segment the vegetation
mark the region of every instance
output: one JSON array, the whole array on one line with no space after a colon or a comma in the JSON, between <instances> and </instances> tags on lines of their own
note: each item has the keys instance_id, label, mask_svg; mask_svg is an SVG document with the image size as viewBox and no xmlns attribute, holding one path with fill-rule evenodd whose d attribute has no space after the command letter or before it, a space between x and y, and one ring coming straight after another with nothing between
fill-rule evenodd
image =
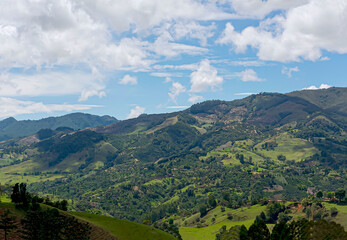
<instances>
[{"instance_id":1,"label":"vegetation","mask_svg":"<svg viewBox=\"0 0 347 240\"><path fill-rule=\"evenodd\" d=\"M347 128L346 109L339 106L347 94L346 88L332 89L313 92L305 91L295 94L263 93L234 101L209 101L195 105L185 111L167 114L142 115L138 118L118 122L109 126L75 132L70 129L49 130L43 126L34 143L18 139L2 142L0 153L0 183L11 184L16 181L26 182L29 190L41 196L48 196L56 202L67 198L69 210L82 211L120 218L156 226L178 236L176 227L183 239L193 232L202 232L199 238L210 237L224 225L228 228L244 224L248 229L256 217L267 224L275 224L282 221L297 221L296 216L307 217L309 221L332 218L342 224L345 217L338 204L334 210L325 206L324 202L335 202L344 203L346 187ZM287 200L297 203L302 198L300 214L292 214L283 203ZM318 101L320 93L328 98ZM284 225L279 225L277 231L285 229ZM262 228L263 223L254 227ZM311 198L320 200L314 203ZM335 98L336 91L340 92Z\"/></svg>"},{"instance_id":2,"label":"vegetation","mask_svg":"<svg viewBox=\"0 0 347 240\"><path fill-rule=\"evenodd\" d=\"M322 220L316 222L303 219L302 220L294 221L289 224L282 222L277 223L274 227L271 234L264 221L256 221L252 224L247 231L243 224L242 227L238 226L233 227L228 230L223 226L220 231L216 236L216 240L262 240L260 239L268 240L266 239L281 240L299 239L304 240L316 240L331 239L342 240L347 238L347 232L345 232L342 226L333 222L329 222Z\"/></svg>"}]
</instances>

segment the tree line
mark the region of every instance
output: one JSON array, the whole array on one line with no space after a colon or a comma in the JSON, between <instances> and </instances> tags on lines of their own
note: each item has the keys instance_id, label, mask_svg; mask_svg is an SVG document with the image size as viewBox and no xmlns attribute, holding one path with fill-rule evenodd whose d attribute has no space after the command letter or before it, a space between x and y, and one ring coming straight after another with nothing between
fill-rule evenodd
<instances>
[{"instance_id":1,"label":"tree line","mask_svg":"<svg viewBox=\"0 0 347 240\"><path fill-rule=\"evenodd\" d=\"M10 234L16 232L22 239L31 240L86 240L90 239L91 227L88 223L82 222L63 212L67 210L67 200L57 201L53 201L36 196L33 195L26 191L26 184L22 183L21 184L17 183L13 188L11 196L12 203L15 204L16 211L24 211L25 214L24 219L7 209L5 209L1 215L0 213L0 227L4 232L5 240L6 240ZM51 206L45 206L46 204Z\"/></svg>"}]
</instances>

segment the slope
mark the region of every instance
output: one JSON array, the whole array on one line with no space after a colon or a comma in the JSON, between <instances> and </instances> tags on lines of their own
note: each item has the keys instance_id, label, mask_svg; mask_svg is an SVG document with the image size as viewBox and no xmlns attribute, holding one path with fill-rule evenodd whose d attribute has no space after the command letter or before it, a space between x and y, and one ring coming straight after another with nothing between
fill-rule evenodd
<instances>
[{"instance_id":1,"label":"slope","mask_svg":"<svg viewBox=\"0 0 347 240\"><path fill-rule=\"evenodd\" d=\"M51 129L55 129L59 127L68 127L76 130L79 129L83 129L89 127L95 127L103 125L108 125L113 123L118 120L114 118L109 116L98 116L89 114L79 113L73 113L58 117L52 117L46 118L39 120L28 120L18 121L12 117L0 121L0 141L15 138L27 136L31 135L37 132L41 129L45 129L47 128Z\"/></svg>"},{"instance_id":2,"label":"slope","mask_svg":"<svg viewBox=\"0 0 347 240\"><path fill-rule=\"evenodd\" d=\"M87 213L79 212L61 212L62 214L69 215L76 217L81 220L89 223L92 227L91 232L91 239L96 240L135 240L139 239L148 240L174 240L175 238L171 235L158 229L146 225L104 216ZM9 202L4 197L3 202L0 202L0 215L5 209L9 209L11 213L11 216L15 216L16 220L16 224L20 231L20 222L25 216L25 211L15 208L14 204ZM12 234L10 239L21 239L19 231L17 231L13 234ZM0 231L0 238L3 238L3 233L4 232ZM48 206L42 205L46 208Z\"/></svg>"}]
</instances>

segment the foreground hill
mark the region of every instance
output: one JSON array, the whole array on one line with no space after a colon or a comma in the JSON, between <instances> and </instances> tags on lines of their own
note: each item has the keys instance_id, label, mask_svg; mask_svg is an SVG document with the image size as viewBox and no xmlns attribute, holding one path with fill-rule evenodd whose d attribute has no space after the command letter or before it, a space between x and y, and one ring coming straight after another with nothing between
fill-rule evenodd
<instances>
[{"instance_id":1,"label":"foreground hill","mask_svg":"<svg viewBox=\"0 0 347 240\"><path fill-rule=\"evenodd\" d=\"M66 132L58 131L48 138L43 138L34 143L13 142L12 146L4 146L0 151L0 183L28 182L30 190L41 194L73 200L72 208L79 211L90 211L138 222L145 220L159 221L173 215L186 216L196 214L203 205L207 203L209 196L213 195L220 206L237 207L257 203L262 197L276 200L291 199L300 199L309 195L313 195L320 190L331 197L338 188L346 188L347 148L347 118L343 110L336 109L347 95L347 88L332 88L327 90L303 91L294 94L263 93L232 101L213 100L197 104L184 111L166 114L142 115L137 118L118 122L105 126ZM329 103L316 102L320 95L329 97Z\"/></svg>"},{"instance_id":2,"label":"foreground hill","mask_svg":"<svg viewBox=\"0 0 347 240\"><path fill-rule=\"evenodd\" d=\"M28 120L18 121L12 117L0 121L0 141L15 138L27 136L31 135L37 132L41 129L56 129L60 127L66 127L71 128L75 130L82 129L89 127L94 127L104 125L108 125L113 123L118 120L114 118L109 116L102 116L102 117L94 115L81 113L73 113L58 117L52 117L46 118L39 120Z\"/></svg>"},{"instance_id":3,"label":"foreground hill","mask_svg":"<svg viewBox=\"0 0 347 240\"><path fill-rule=\"evenodd\" d=\"M158 229L142 224L132 222L124 220L87 213L77 212L61 212L68 216L72 216L77 217L80 221L84 222L88 222L91 226L91 234L90 236L92 240L135 240L139 239L146 240L174 240L175 238L171 235ZM25 212L23 210L15 208L14 204L8 202L7 199L1 199L7 201L0 204L0 214L2 214L5 209L9 209L11 212L11 216L15 216L16 220L15 224L19 230L21 229L20 222L25 216ZM19 231L15 231L15 233L10 235L9 240L14 239L21 239ZM4 231L0 230L0 238L3 239L3 232Z\"/></svg>"}]
</instances>

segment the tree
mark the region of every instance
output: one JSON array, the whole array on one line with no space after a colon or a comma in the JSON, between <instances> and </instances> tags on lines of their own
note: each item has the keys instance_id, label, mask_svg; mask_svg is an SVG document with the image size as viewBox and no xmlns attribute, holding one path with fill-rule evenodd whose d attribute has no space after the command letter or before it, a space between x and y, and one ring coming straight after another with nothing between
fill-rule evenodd
<instances>
[{"instance_id":1,"label":"tree","mask_svg":"<svg viewBox=\"0 0 347 240\"><path fill-rule=\"evenodd\" d=\"M270 223L275 223L278 217L278 215L279 213L284 211L285 210L285 206L277 202L273 203L269 203L266 208L266 214L267 218Z\"/></svg>"},{"instance_id":2,"label":"tree","mask_svg":"<svg viewBox=\"0 0 347 240\"><path fill-rule=\"evenodd\" d=\"M205 205L201 205L199 209L200 213L200 217L202 217L206 215L207 213L207 206Z\"/></svg>"},{"instance_id":3,"label":"tree","mask_svg":"<svg viewBox=\"0 0 347 240\"><path fill-rule=\"evenodd\" d=\"M340 202L345 198L346 192L344 189L340 188L335 191L335 195L339 200Z\"/></svg>"},{"instance_id":4,"label":"tree","mask_svg":"<svg viewBox=\"0 0 347 240\"><path fill-rule=\"evenodd\" d=\"M24 183L18 184L20 183L16 183L14 187L12 192L11 197L12 202L16 204L16 206L20 206L26 209L29 207L30 199L31 197L29 193L27 193L26 188L26 184Z\"/></svg>"},{"instance_id":5,"label":"tree","mask_svg":"<svg viewBox=\"0 0 347 240\"><path fill-rule=\"evenodd\" d=\"M287 222L292 219L292 217L283 212L281 212L280 214L279 212L278 218L278 222Z\"/></svg>"},{"instance_id":6,"label":"tree","mask_svg":"<svg viewBox=\"0 0 347 240\"><path fill-rule=\"evenodd\" d=\"M287 222L282 221L282 222L276 224L273 229L271 235L271 240L288 240L292 239L290 235L290 230L286 223Z\"/></svg>"},{"instance_id":7,"label":"tree","mask_svg":"<svg viewBox=\"0 0 347 240\"><path fill-rule=\"evenodd\" d=\"M242 225L240 229L239 236L240 240L249 240L248 232L246 227L244 226L246 225Z\"/></svg>"},{"instance_id":8,"label":"tree","mask_svg":"<svg viewBox=\"0 0 347 240\"><path fill-rule=\"evenodd\" d=\"M13 186L13 190L11 196L11 201L14 203L19 203L20 201L20 196L19 187L19 183L16 183L14 187Z\"/></svg>"},{"instance_id":9,"label":"tree","mask_svg":"<svg viewBox=\"0 0 347 240\"><path fill-rule=\"evenodd\" d=\"M211 208L214 208L218 205L217 204L214 194L210 194L208 198L208 203Z\"/></svg>"},{"instance_id":10,"label":"tree","mask_svg":"<svg viewBox=\"0 0 347 240\"><path fill-rule=\"evenodd\" d=\"M331 199L334 195L334 192L328 192L327 194L327 198Z\"/></svg>"},{"instance_id":11,"label":"tree","mask_svg":"<svg viewBox=\"0 0 347 240\"><path fill-rule=\"evenodd\" d=\"M7 237L9 233L13 230L17 228L17 226L15 224L15 219L17 219L13 216L9 216L10 212L7 208L2 215L0 217L0 229L3 229L4 231L4 239L7 240Z\"/></svg>"},{"instance_id":12,"label":"tree","mask_svg":"<svg viewBox=\"0 0 347 240\"><path fill-rule=\"evenodd\" d=\"M260 217L264 222L266 220L266 216L264 212L262 211L260 215Z\"/></svg>"},{"instance_id":13,"label":"tree","mask_svg":"<svg viewBox=\"0 0 347 240\"><path fill-rule=\"evenodd\" d=\"M283 155L281 154L277 156L277 159L281 161L285 161L286 159L287 158Z\"/></svg>"},{"instance_id":14,"label":"tree","mask_svg":"<svg viewBox=\"0 0 347 240\"><path fill-rule=\"evenodd\" d=\"M316 197L321 199L323 196L323 192L322 191L318 191L316 195Z\"/></svg>"},{"instance_id":15,"label":"tree","mask_svg":"<svg viewBox=\"0 0 347 240\"><path fill-rule=\"evenodd\" d=\"M307 233L307 229L309 229L312 225L313 221L309 221L305 218L303 218L301 219L296 221L292 221L290 225L289 226L289 230L293 240L308 240L307 236L306 238Z\"/></svg>"},{"instance_id":16,"label":"tree","mask_svg":"<svg viewBox=\"0 0 347 240\"><path fill-rule=\"evenodd\" d=\"M250 227L248 231L248 235L250 240L266 240L270 239L270 232L265 223L263 220L259 220L261 221L255 221Z\"/></svg>"}]
</instances>

